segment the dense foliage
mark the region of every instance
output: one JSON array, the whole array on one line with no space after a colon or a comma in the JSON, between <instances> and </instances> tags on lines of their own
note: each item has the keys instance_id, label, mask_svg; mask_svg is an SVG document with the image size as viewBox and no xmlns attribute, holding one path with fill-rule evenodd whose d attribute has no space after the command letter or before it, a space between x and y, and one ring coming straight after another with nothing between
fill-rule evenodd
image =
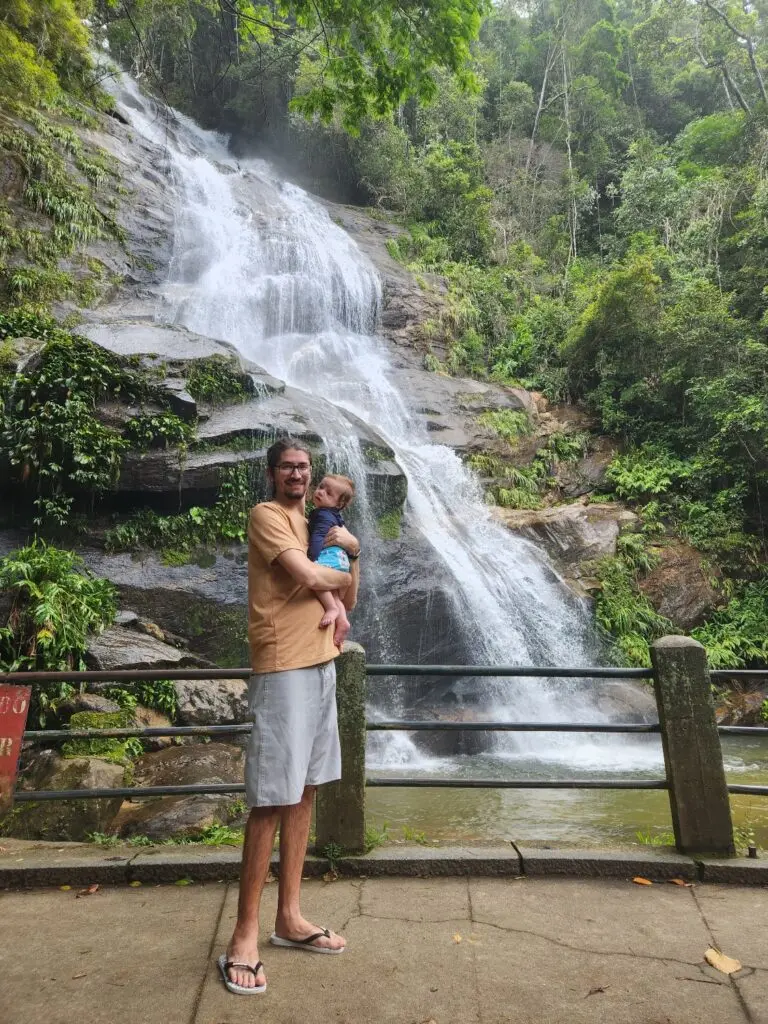
<instances>
[{"instance_id":1,"label":"dense foliage","mask_svg":"<svg viewBox=\"0 0 768 1024\"><path fill-rule=\"evenodd\" d=\"M89 500L114 485L128 441L117 431L101 422L94 413L97 403L109 397L133 400L147 396L147 385L139 375L122 365L118 358L87 339L60 329L50 317L22 309L0 317L0 329L11 338L23 334L42 343L38 351L32 355L26 367L17 372L0 373L0 465L18 503L33 501L38 525L48 520L66 524L78 498Z\"/></svg>"},{"instance_id":2,"label":"dense foliage","mask_svg":"<svg viewBox=\"0 0 768 1024\"><path fill-rule=\"evenodd\" d=\"M3 671L84 669L83 660L89 637L112 622L115 612L115 589L109 581L93 577L78 556L49 546L40 540L35 542L0 559L0 592L9 595L11 606L7 624L0 625L0 667Z\"/></svg>"}]
</instances>

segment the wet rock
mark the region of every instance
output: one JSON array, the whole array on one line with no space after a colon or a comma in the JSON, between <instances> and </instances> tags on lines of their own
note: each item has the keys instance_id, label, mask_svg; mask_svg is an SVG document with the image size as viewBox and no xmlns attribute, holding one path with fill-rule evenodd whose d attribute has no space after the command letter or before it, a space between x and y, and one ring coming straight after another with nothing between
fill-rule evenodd
<instances>
[{"instance_id":1,"label":"wet rock","mask_svg":"<svg viewBox=\"0 0 768 1024\"><path fill-rule=\"evenodd\" d=\"M722 596L713 586L713 569L705 569L701 554L685 542L671 539L652 548L659 558L658 564L640 583L640 587L659 613L668 618L681 630L688 631L701 623L722 601Z\"/></svg>"},{"instance_id":2,"label":"wet rock","mask_svg":"<svg viewBox=\"0 0 768 1024\"><path fill-rule=\"evenodd\" d=\"M122 626L111 626L90 643L87 650L87 660L97 670L181 668L193 666L200 668L203 664L203 660L153 637Z\"/></svg>"},{"instance_id":3,"label":"wet rock","mask_svg":"<svg viewBox=\"0 0 768 1024\"><path fill-rule=\"evenodd\" d=\"M69 841L86 841L90 832L108 832L122 802L122 797L79 800L18 803L0 826L0 833L26 839ZM122 766L93 757L62 758L56 751L48 750L38 756L21 785L23 790L59 790L105 788L109 789L122 787L124 783L124 770Z\"/></svg>"},{"instance_id":4,"label":"wet rock","mask_svg":"<svg viewBox=\"0 0 768 1024\"><path fill-rule=\"evenodd\" d=\"M197 402L187 390L187 385L185 380L181 378L167 378L158 385L167 400L170 410L186 422L197 423L198 419L198 409Z\"/></svg>"},{"instance_id":5,"label":"wet rock","mask_svg":"<svg viewBox=\"0 0 768 1024\"><path fill-rule=\"evenodd\" d=\"M234 679L219 679L215 680L184 680L175 682L178 710L177 715L179 723L183 725L204 725L238 723L245 723L248 719L247 684L244 680Z\"/></svg>"}]
</instances>

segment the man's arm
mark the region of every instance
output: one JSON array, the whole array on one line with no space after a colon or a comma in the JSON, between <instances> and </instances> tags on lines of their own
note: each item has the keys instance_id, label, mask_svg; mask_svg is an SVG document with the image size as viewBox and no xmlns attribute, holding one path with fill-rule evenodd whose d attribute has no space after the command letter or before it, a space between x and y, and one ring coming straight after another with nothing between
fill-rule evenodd
<instances>
[{"instance_id":1,"label":"man's arm","mask_svg":"<svg viewBox=\"0 0 768 1024\"><path fill-rule=\"evenodd\" d=\"M339 595L347 611L351 611L355 607L357 600L359 585L359 562L357 559L350 562L349 586Z\"/></svg>"},{"instance_id":2,"label":"man's arm","mask_svg":"<svg viewBox=\"0 0 768 1024\"><path fill-rule=\"evenodd\" d=\"M301 551L297 549L290 549L281 553L275 560L301 585L313 591L332 591L341 590L350 586L350 574L326 567L313 562Z\"/></svg>"},{"instance_id":3,"label":"man's arm","mask_svg":"<svg viewBox=\"0 0 768 1024\"><path fill-rule=\"evenodd\" d=\"M354 609L357 600L359 585L359 566L360 544L357 538L344 527L337 526L330 529L326 538L325 545L338 545L354 557L350 564L351 575L348 588L340 595L347 611Z\"/></svg>"}]
</instances>

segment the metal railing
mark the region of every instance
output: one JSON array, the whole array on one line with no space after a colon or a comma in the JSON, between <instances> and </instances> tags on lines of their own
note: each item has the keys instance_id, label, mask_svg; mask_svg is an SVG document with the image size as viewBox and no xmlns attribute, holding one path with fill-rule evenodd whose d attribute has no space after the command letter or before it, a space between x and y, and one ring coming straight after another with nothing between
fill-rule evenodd
<instances>
[{"instance_id":1,"label":"metal railing","mask_svg":"<svg viewBox=\"0 0 768 1024\"><path fill-rule=\"evenodd\" d=\"M613 734L661 734L664 745L666 775L659 779L581 778L558 778L490 779L383 776L365 777L358 781L364 787L440 788L670 790L677 845L682 849L691 846L677 817L675 802L680 803L679 787L685 772L675 762L682 755L669 750L674 730L661 714L661 721L652 723L615 723L407 720L362 720L363 753L366 732L389 731L426 732L543 732ZM364 676L349 683L347 690L357 685L364 694L365 677L387 676L434 677L468 677L631 680L653 680L658 700L673 699L674 667L660 659L653 669L642 669L465 665L366 665L358 658L357 673ZM93 683L129 684L167 680L185 681L250 678L252 669L219 669L110 670L81 672L29 672L0 674L0 684ZM24 732L24 741L34 744L76 740L170 737L217 737L249 734L250 722L221 725L94 729L31 729ZM136 798L206 794L237 794L246 791L242 783L224 783L60 790L16 790L16 802L127 797ZM693 685L701 695L703 682L709 693L709 680L754 680L768 677L768 671L728 670L707 672L705 663ZM768 736L768 726L717 726L713 734ZM723 793L768 796L768 785L724 784ZM343 758L346 746L360 748L361 736L342 735ZM337 699L345 701L344 671L340 671ZM721 836L712 846L721 850L724 844ZM341 669L349 657L343 654L338 663ZM719 768L723 765L718 746ZM329 834L336 835L331 822Z\"/></svg>"}]
</instances>

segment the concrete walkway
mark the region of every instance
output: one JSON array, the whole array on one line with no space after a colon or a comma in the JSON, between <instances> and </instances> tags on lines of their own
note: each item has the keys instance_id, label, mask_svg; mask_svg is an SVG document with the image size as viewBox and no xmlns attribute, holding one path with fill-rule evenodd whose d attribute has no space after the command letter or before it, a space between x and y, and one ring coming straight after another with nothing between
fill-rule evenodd
<instances>
[{"instance_id":1,"label":"concrete walkway","mask_svg":"<svg viewBox=\"0 0 768 1024\"><path fill-rule=\"evenodd\" d=\"M340 958L262 947L268 978L267 994L245 998L228 995L219 979L214 960L223 951L234 920L237 891L232 882L104 887L80 898L76 888L0 892L0 1023L5 1024L237 1024L259 1020L275 1024L598 1024L768 1024L768 889L701 884L685 888L662 882L644 888L628 881L527 878L363 878L305 882L304 910L313 920L344 932L350 946ZM719 973L704 962L704 951L714 945L745 965L734 978ZM268 884L262 918L264 930L271 930L278 887Z\"/></svg>"}]
</instances>

